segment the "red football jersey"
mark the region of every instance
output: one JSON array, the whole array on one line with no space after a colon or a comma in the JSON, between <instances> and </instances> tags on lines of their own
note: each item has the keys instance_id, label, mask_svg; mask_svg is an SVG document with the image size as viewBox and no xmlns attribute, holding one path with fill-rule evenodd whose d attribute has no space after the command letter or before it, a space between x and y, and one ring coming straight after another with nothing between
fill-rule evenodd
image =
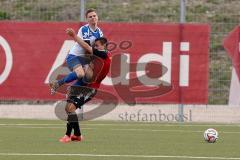
<instances>
[{"instance_id":1,"label":"red football jersey","mask_svg":"<svg viewBox=\"0 0 240 160\"><path fill-rule=\"evenodd\" d=\"M99 57L94 59L92 62L94 64L93 75L95 78L94 77L94 82L87 85L89 87L97 89L99 88L102 81L107 75L110 69L111 61L110 52L106 52L106 58L102 59L104 58L99 58Z\"/></svg>"}]
</instances>

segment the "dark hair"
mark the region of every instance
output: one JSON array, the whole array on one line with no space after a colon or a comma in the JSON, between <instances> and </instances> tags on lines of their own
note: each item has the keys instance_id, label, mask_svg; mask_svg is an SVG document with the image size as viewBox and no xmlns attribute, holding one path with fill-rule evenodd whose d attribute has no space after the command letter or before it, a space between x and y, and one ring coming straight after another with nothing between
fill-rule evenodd
<instances>
[{"instance_id":1,"label":"dark hair","mask_svg":"<svg viewBox=\"0 0 240 160\"><path fill-rule=\"evenodd\" d=\"M88 9L85 14L86 19L87 17L87 15L92 12L95 12L96 14L96 10L92 8L90 9Z\"/></svg>"},{"instance_id":2,"label":"dark hair","mask_svg":"<svg viewBox=\"0 0 240 160\"><path fill-rule=\"evenodd\" d=\"M102 37L95 39L95 43L97 41L101 41L99 42L103 45L106 45L107 47L108 42L107 38L103 37Z\"/></svg>"}]
</instances>

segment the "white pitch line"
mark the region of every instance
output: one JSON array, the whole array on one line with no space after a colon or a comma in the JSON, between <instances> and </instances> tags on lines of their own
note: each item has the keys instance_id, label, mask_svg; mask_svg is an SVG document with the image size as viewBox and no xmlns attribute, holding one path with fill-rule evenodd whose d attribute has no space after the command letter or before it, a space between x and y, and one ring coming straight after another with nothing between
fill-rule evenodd
<instances>
[{"instance_id":1,"label":"white pitch line","mask_svg":"<svg viewBox=\"0 0 240 160\"><path fill-rule=\"evenodd\" d=\"M187 133L185 132L196 133L203 133L203 131L198 131L184 130L171 130L157 129L150 129L152 130L146 129L110 129L112 130L116 130L131 131L146 131L150 132L148 131L155 132L180 132ZM236 134L240 134L240 132L228 131L222 131L218 133L225 133Z\"/></svg>"},{"instance_id":2,"label":"white pitch line","mask_svg":"<svg viewBox=\"0 0 240 160\"><path fill-rule=\"evenodd\" d=\"M15 126L11 125L13 126L2 126L5 127L9 128L13 127L27 129L64 129L65 126L63 124L62 127L58 126L60 127L56 126L41 126L43 127L39 126ZM90 130L99 129L97 128L93 128L85 127L81 127L81 129Z\"/></svg>"},{"instance_id":3,"label":"white pitch line","mask_svg":"<svg viewBox=\"0 0 240 160\"><path fill-rule=\"evenodd\" d=\"M178 132L187 133L203 133L203 131L197 130L199 131L194 130L196 131L188 130L175 130L171 129L173 130L159 129L140 129L134 128L136 129L120 128L111 128L113 129L108 128L105 130L120 131L133 131L150 132L176 132L180 133ZM21 126L23 125L19 126L11 125L9 126L7 125L2 127L6 127L8 128L13 127L27 129L62 129L64 128L64 124L62 127L52 126L32 126L26 125L28 126ZM218 133L235 134L240 134L240 132L234 131L221 131ZM93 128L85 127L81 127L81 129L90 130L105 129L103 128Z\"/></svg>"},{"instance_id":4,"label":"white pitch line","mask_svg":"<svg viewBox=\"0 0 240 160\"><path fill-rule=\"evenodd\" d=\"M155 132L162 132L160 131L165 132L172 132L170 131L177 132L204 132L202 131L193 131L179 130L171 130L157 129L110 129L113 130L122 131L120 130L125 131L146 131L150 132L148 131Z\"/></svg>"},{"instance_id":5,"label":"white pitch line","mask_svg":"<svg viewBox=\"0 0 240 160\"><path fill-rule=\"evenodd\" d=\"M192 156L180 156L162 155L115 155L97 154L42 154L22 153L0 153L0 156L71 156L88 157L121 157L138 158L169 158L186 159L205 159L222 160L240 160L240 158L238 157L216 157Z\"/></svg>"},{"instance_id":6,"label":"white pitch line","mask_svg":"<svg viewBox=\"0 0 240 160\"><path fill-rule=\"evenodd\" d=\"M240 127L240 125L238 124L172 124L154 123L136 123L130 123L124 122L124 124L122 123L108 123L94 124L88 123L90 124L83 123L80 125L85 125L102 126L130 126L139 125L151 126L172 127L177 127L175 126L182 127L197 127L201 126L203 127L208 126L215 127ZM0 126L12 125L21 126L26 126L30 125L32 126L36 126L40 125L41 126L45 126L50 125L48 126L55 125L62 125L66 123L58 124L49 124L45 123L41 124L40 123L36 124L32 123L33 124L21 123L15 123L17 124L11 123L13 124L7 123L0 123ZM81 121L80 122L81 124Z\"/></svg>"},{"instance_id":7,"label":"white pitch line","mask_svg":"<svg viewBox=\"0 0 240 160\"><path fill-rule=\"evenodd\" d=\"M24 124L26 123L20 124L17 123L15 124L1 123L0 122L0 126L46 126L50 125L48 126L58 125L62 125L65 123L61 124Z\"/></svg>"},{"instance_id":8,"label":"white pitch line","mask_svg":"<svg viewBox=\"0 0 240 160\"><path fill-rule=\"evenodd\" d=\"M39 127L41 126L35 126L37 127L31 126L2 126L5 127L9 128L13 127L27 129L64 129L65 126L60 127L52 126L51 127L47 126ZM91 130L96 129L98 128L89 128L81 127L81 129Z\"/></svg>"}]
</instances>

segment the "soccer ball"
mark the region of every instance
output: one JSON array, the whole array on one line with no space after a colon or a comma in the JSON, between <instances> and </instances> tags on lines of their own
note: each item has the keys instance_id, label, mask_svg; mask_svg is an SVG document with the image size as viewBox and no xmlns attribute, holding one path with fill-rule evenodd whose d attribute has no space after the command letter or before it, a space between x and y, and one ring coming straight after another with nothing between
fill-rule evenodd
<instances>
[{"instance_id":1,"label":"soccer ball","mask_svg":"<svg viewBox=\"0 0 240 160\"><path fill-rule=\"evenodd\" d=\"M216 141L218 138L218 133L215 129L211 128L207 129L204 133L204 138L206 142L212 143L216 142Z\"/></svg>"}]
</instances>

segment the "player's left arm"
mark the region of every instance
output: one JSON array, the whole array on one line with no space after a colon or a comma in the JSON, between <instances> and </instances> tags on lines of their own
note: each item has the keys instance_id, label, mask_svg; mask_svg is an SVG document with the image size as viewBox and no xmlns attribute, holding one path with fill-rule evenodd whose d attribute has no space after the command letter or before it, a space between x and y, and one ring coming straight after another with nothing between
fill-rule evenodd
<instances>
[{"instance_id":1,"label":"player's left arm","mask_svg":"<svg viewBox=\"0 0 240 160\"><path fill-rule=\"evenodd\" d=\"M81 46L87 51L87 53L93 54L93 51L91 45L90 47L88 43L87 43L79 37L78 36L72 28L67 28L66 31L67 34L71 37Z\"/></svg>"}]
</instances>

